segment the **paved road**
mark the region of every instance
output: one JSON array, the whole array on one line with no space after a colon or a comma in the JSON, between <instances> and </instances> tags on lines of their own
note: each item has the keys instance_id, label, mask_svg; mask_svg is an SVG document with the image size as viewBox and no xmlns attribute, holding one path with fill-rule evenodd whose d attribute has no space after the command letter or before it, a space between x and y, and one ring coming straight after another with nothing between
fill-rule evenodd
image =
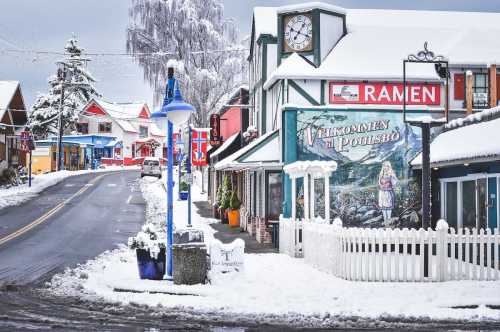
<instances>
[{"instance_id":1,"label":"paved road","mask_svg":"<svg viewBox=\"0 0 500 332\"><path fill-rule=\"evenodd\" d=\"M71 177L46 190L37 197L20 206L10 207L0 210L0 284L9 284L24 285L41 282L67 267L76 265L94 257L109 249L113 249L120 243L126 243L128 237L136 233L144 221L144 203L138 184L138 173L133 171L97 173Z\"/></svg>"}]
</instances>

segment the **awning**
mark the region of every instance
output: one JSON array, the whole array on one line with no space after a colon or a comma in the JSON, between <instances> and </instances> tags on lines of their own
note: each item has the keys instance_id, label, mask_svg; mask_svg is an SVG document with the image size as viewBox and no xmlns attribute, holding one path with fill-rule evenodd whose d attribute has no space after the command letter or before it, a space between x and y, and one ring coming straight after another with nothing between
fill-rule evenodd
<instances>
[{"instance_id":1,"label":"awning","mask_svg":"<svg viewBox=\"0 0 500 332\"><path fill-rule=\"evenodd\" d=\"M121 142L116 140L113 140L111 141L104 146L108 148L121 147Z\"/></svg>"},{"instance_id":2,"label":"awning","mask_svg":"<svg viewBox=\"0 0 500 332\"><path fill-rule=\"evenodd\" d=\"M210 155L210 159L211 163L216 163L230 155L236 151L241 147L240 135L239 131L228 138L214 153Z\"/></svg>"},{"instance_id":3,"label":"awning","mask_svg":"<svg viewBox=\"0 0 500 332\"><path fill-rule=\"evenodd\" d=\"M472 163L496 161L500 160L500 118L484 121L467 125L443 132L434 139L430 146L430 161L432 167L442 167ZM422 168L422 156L420 152L410 163L413 168L418 169ZM475 113L476 116L480 113Z\"/></svg>"},{"instance_id":4,"label":"awning","mask_svg":"<svg viewBox=\"0 0 500 332\"><path fill-rule=\"evenodd\" d=\"M265 134L246 146L237 151L223 160L214 165L215 170L231 170L254 169L282 169L282 163L280 162L279 147L279 129Z\"/></svg>"},{"instance_id":5,"label":"awning","mask_svg":"<svg viewBox=\"0 0 500 332\"><path fill-rule=\"evenodd\" d=\"M152 137L147 137L145 138L141 138L135 141L134 143L141 144L152 143L154 142L158 144L161 144L159 141Z\"/></svg>"}]
</instances>

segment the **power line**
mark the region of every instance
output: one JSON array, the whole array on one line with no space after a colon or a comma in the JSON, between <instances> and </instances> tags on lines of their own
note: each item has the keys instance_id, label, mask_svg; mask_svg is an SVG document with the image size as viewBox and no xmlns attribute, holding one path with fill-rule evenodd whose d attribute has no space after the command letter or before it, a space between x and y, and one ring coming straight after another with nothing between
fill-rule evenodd
<instances>
[{"instance_id":1,"label":"power line","mask_svg":"<svg viewBox=\"0 0 500 332\"><path fill-rule=\"evenodd\" d=\"M122 56L127 57L155 57L172 56L176 56L175 52L158 51L156 52L147 52L131 53L109 52L98 53L92 52L85 52L81 55L101 57L109 56L118 57ZM58 51L43 50L27 49L0 49L0 52L7 53L26 54L47 55L68 56L69 53ZM248 48L227 48L225 49L207 50L191 51L186 53L193 54L209 54L213 53L234 52L245 52L249 50Z\"/></svg>"}]
</instances>

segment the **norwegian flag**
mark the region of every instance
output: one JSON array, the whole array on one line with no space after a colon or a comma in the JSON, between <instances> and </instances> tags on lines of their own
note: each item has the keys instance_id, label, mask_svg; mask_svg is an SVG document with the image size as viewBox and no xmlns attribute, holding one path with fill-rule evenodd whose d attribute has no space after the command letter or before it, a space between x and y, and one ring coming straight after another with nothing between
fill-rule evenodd
<instances>
[{"instance_id":1,"label":"norwegian flag","mask_svg":"<svg viewBox=\"0 0 500 332\"><path fill-rule=\"evenodd\" d=\"M192 155L191 157L193 166L207 166L208 164L207 154L208 144L208 132L207 130L192 128Z\"/></svg>"}]
</instances>

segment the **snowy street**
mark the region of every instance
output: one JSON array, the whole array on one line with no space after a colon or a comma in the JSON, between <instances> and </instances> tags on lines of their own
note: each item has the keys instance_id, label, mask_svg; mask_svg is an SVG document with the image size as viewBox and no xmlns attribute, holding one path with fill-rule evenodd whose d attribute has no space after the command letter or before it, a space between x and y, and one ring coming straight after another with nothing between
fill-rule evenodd
<instances>
[{"instance_id":1,"label":"snowy street","mask_svg":"<svg viewBox=\"0 0 500 332\"><path fill-rule=\"evenodd\" d=\"M135 253L126 247L104 254L82 266L54 277L49 288L58 295L82 297L90 301L145 305L157 310L175 309L211 321L215 317L222 322L254 321L260 324L280 324L301 327L372 328L393 327L396 320L401 324L452 324L469 326L499 324L500 282L483 282L463 281L439 283L373 283L344 281L308 266L302 261L280 254L246 254L244 272L210 275L211 284L190 286L174 285L168 281L139 280L137 273ZM148 222L159 223L163 222L165 193L162 182L146 177L141 183L141 188L146 199ZM209 225L214 219L205 219L195 213L193 217L193 227L204 230L206 243L213 241L213 230ZM185 227L186 202L174 201L176 227ZM198 187L194 187L193 200L203 200Z\"/></svg>"}]
</instances>

